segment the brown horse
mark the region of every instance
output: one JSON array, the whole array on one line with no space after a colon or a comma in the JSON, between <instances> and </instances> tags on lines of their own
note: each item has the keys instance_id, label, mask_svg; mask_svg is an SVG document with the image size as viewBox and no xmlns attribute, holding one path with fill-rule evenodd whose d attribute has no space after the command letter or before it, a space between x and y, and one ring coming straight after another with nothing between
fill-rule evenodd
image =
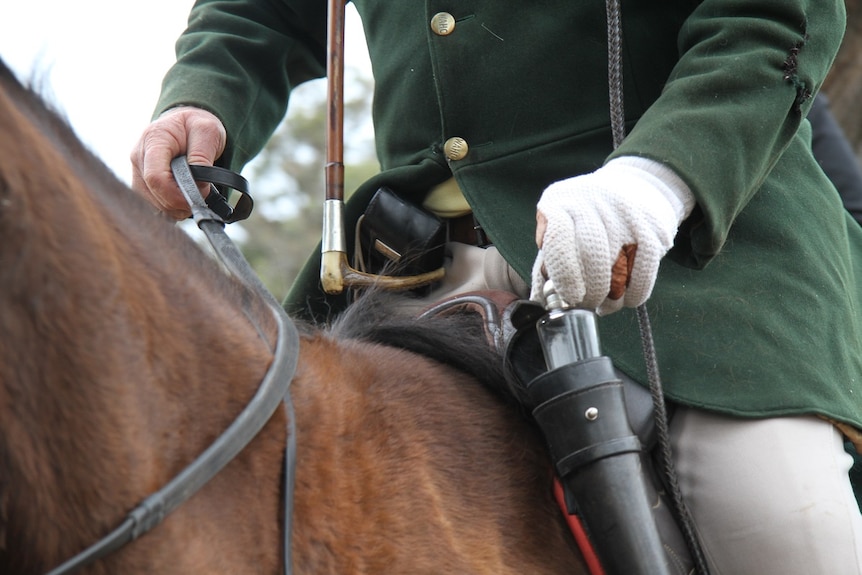
<instances>
[{"instance_id":1,"label":"brown horse","mask_svg":"<svg viewBox=\"0 0 862 575\"><path fill-rule=\"evenodd\" d=\"M178 228L155 214L81 145L69 128L0 64L0 574L45 574L113 530L139 502L171 480L230 424L256 391L273 358L275 326L259 297L224 271ZM293 523L293 572L298 574L585 573L583 564L551 495L550 465L539 435L515 405L489 386L502 377L494 357L466 332L456 340L448 323L380 327L366 319L380 307L357 305L336 331L303 327L297 373L291 385L298 445ZM149 532L81 571L86 573L233 574L283 572L284 502L283 475L288 415L280 408L253 441L207 485ZM436 360L379 342L419 343L436 351Z\"/></svg>"}]
</instances>

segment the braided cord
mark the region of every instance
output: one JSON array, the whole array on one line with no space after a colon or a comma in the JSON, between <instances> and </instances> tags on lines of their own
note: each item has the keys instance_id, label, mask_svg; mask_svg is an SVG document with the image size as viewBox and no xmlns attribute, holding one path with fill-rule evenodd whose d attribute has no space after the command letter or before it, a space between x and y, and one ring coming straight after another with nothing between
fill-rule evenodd
<instances>
[{"instance_id":1,"label":"braided cord","mask_svg":"<svg viewBox=\"0 0 862 575\"><path fill-rule=\"evenodd\" d=\"M679 519L684 538L694 561L696 572L700 575L708 575L709 572L703 552L693 526L693 521L680 489L678 479L674 465L669 435L668 416L658 366L657 356L654 344L649 316L646 309L646 304L637 307L638 322L649 382L649 386L654 408L654 416L658 438L659 455L665 481L671 496L673 507Z\"/></svg>"},{"instance_id":2,"label":"braided cord","mask_svg":"<svg viewBox=\"0 0 862 575\"><path fill-rule=\"evenodd\" d=\"M625 136L625 118L623 96L622 73L622 52L621 13L619 0L606 0L608 37L608 80L611 124L614 150L620 145Z\"/></svg>"},{"instance_id":3,"label":"braided cord","mask_svg":"<svg viewBox=\"0 0 862 575\"><path fill-rule=\"evenodd\" d=\"M670 442L668 418L650 320L645 304L641 304L637 309L638 323L653 405L658 438L659 452L663 475L671 496L673 507L679 519L685 540L694 561L696 572L700 575L708 575L709 572L703 552L693 527L693 521L680 489L677 475L675 470ZM606 0L608 43L608 79L613 149L618 148L625 136L625 119L622 77L622 34L620 0Z\"/></svg>"}]
</instances>

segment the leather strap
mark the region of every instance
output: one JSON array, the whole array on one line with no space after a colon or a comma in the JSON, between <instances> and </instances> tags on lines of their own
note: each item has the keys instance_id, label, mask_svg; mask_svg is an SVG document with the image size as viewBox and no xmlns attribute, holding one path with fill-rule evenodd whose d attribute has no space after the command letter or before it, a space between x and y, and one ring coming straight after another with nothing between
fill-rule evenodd
<instances>
[{"instance_id":1,"label":"leather strap","mask_svg":"<svg viewBox=\"0 0 862 575\"><path fill-rule=\"evenodd\" d=\"M217 166L211 166L196 164L189 164L188 166L194 180L212 183L210 193L205 199L206 205L223 219L225 223L232 223L248 218L253 208L253 200L249 192L249 186L247 180L237 173ZM228 202L229 192L222 193L218 186L235 190L242 194L234 207Z\"/></svg>"},{"instance_id":2,"label":"leather strap","mask_svg":"<svg viewBox=\"0 0 862 575\"><path fill-rule=\"evenodd\" d=\"M446 219L447 227L447 237L448 241L458 242L479 247L485 247L489 246L493 243L485 234L482 227L475 218L474 214L472 213L457 217Z\"/></svg>"}]
</instances>

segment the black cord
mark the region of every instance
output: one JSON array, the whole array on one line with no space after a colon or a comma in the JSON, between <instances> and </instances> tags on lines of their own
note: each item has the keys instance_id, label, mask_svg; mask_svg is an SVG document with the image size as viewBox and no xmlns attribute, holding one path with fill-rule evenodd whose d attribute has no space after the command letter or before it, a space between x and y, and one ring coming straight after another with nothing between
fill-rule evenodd
<instances>
[{"instance_id":1,"label":"black cord","mask_svg":"<svg viewBox=\"0 0 862 575\"><path fill-rule=\"evenodd\" d=\"M663 475L688 548L691 554L698 575L708 575L709 571L701 546L694 529L692 518L682 495L673 461L673 457L670 443L668 418L650 321L645 304L641 304L637 309L638 323L654 409L654 415L658 438L658 446ZM622 77L622 55L621 12L619 0L606 0L608 36L608 79L613 149L618 148L625 136L625 120Z\"/></svg>"}]
</instances>

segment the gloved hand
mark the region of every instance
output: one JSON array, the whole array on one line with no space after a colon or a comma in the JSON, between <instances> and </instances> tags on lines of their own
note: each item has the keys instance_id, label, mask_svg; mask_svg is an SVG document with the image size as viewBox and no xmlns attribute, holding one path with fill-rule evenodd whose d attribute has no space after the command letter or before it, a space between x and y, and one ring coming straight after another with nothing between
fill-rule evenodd
<instances>
[{"instance_id":1,"label":"gloved hand","mask_svg":"<svg viewBox=\"0 0 862 575\"><path fill-rule=\"evenodd\" d=\"M542 289L546 278L553 281L557 292L569 305L596 310L601 314L608 314L624 306L637 307L650 297L658 272L660 260L671 247L679 225L693 210L695 200L687 185L668 167L655 161L638 157L621 157L613 160L595 172L556 182L545 190L537 206L537 244L540 250L532 271L532 299L542 301ZM612 269L616 266L620 279L612 288Z\"/></svg>"}]
</instances>

